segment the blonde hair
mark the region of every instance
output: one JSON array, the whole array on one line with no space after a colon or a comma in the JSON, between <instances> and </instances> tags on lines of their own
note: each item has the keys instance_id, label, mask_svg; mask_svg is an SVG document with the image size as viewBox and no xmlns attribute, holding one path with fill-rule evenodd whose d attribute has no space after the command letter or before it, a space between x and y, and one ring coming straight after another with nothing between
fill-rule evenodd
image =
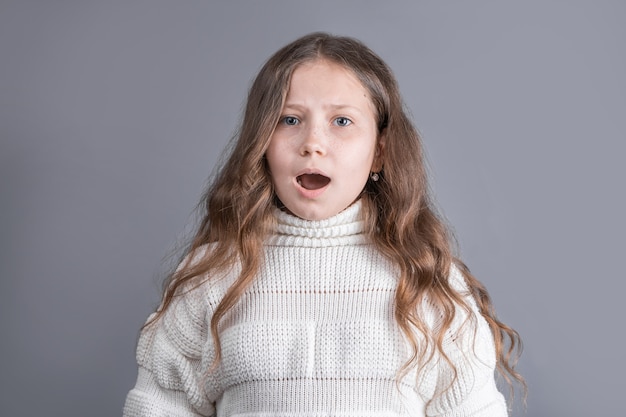
<instances>
[{"instance_id":1,"label":"blonde hair","mask_svg":"<svg viewBox=\"0 0 626 417\"><path fill-rule=\"evenodd\" d=\"M414 352L401 373L413 366L422 366L437 351L447 360L443 347L444 338L454 319L457 305L469 313L470 307L460 294L451 287L448 279L453 262L459 266L469 289L493 334L497 358L497 368L510 385L513 379L524 385L523 379L514 369L521 350L521 341L517 333L497 319L490 299L484 287L452 253L448 229L436 213L429 195L421 139L405 112L395 77L383 60L358 40L321 33L313 33L300 38L278 50L264 65L251 86L240 131L228 157L204 196L203 219L186 253L193 253L202 246L211 243L213 248L202 260L186 263L167 279L161 305L150 323L161 317L185 284L198 285L201 279L237 263L241 268L239 276L226 293L213 314L210 327L216 350L215 365L221 358L220 338L218 328L221 319L236 303L254 279L263 258L263 241L273 227L272 209L279 204L270 177L265 153L280 115L294 69L303 63L323 59L339 64L352 71L369 92L376 111L379 134L384 134L385 139L382 169L378 181L368 181L362 196L365 218L371 240L382 253L399 267L400 274L395 299L395 318ZM420 304L426 300L435 305L441 313L442 324L434 329L428 327L418 312ZM434 343L435 351L417 340L416 330Z\"/></svg>"}]
</instances>

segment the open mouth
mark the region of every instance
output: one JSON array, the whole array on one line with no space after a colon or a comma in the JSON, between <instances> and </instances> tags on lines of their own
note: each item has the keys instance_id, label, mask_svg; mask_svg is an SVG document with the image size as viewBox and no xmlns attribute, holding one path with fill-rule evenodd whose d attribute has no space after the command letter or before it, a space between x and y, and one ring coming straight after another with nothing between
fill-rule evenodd
<instances>
[{"instance_id":1,"label":"open mouth","mask_svg":"<svg viewBox=\"0 0 626 417\"><path fill-rule=\"evenodd\" d=\"M324 187L331 181L330 178L320 174L302 174L297 177L297 181L299 185L308 190L316 190Z\"/></svg>"}]
</instances>

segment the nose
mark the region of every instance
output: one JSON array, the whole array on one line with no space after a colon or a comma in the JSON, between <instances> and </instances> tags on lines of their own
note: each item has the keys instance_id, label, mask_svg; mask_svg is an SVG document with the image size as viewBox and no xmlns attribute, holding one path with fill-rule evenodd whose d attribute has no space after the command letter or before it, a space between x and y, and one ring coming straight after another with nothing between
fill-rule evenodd
<instances>
[{"instance_id":1,"label":"nose","mask_svg":"<svg viewBox=\"0 0 626 417\"><path fill-rule=\"evenodd\" d=\"M300 151L301 156L309 156L314 154L320 156L326 155L326 148L324 136L323 129L313 126L304 133L304 138L301 144Z\"/></svg>"}]
</instances>

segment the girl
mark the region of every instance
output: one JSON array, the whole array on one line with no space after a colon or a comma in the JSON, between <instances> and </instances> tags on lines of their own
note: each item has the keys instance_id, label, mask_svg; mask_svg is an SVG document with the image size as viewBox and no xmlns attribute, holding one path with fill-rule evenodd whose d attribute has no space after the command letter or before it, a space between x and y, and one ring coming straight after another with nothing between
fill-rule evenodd
<instances>
[{"instance_id":1,"label":"girl","mask_svg":"<svg viewBox=\"0 0 626 417\"><path fill-rule=\"evenodd\" d=\"M205 196L206 213L184 259L168 280L161 305L144 326L137 348L138 381L126 398L125 416L506 416L505 400L495 386L494 371L497 367L507 380L523 381L513 368L520 343L517 333L496 319L487 291L451 253L449 232L435 213L428 195L420 138L404 112L396 81L386 64L368 48L354 39L317 33L302 37L279 50L262 68L250 90L241 130L231 153Z\"/></svg>"}]
</instances>

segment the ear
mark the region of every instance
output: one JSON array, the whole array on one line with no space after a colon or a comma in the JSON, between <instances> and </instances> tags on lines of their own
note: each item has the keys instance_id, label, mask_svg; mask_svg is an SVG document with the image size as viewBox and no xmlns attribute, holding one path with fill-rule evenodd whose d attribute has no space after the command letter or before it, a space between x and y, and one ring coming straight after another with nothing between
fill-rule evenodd
<instances>
[{"instance_id":1,"label":"ear","mask_svg":"<svg viewBox=\"0 0 626 417\"><path fill-rule=\"evenodd\" d=\"M374 159L372 163L371 172L379 172L383 169L384 155L386 135L385 137L386 131L383 131L379 136L376 146L375 152Z\"/></svg>"}]
</instances>

